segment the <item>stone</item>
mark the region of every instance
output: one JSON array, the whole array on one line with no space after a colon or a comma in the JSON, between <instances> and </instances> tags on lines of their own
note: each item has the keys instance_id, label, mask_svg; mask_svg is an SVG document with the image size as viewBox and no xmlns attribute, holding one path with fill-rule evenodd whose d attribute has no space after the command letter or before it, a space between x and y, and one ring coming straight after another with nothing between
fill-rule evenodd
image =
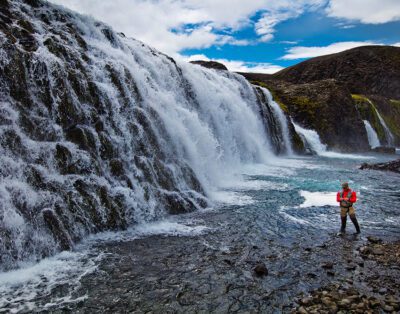
<instances>
[{"instance_id":1,"label":"stone","mask_svg":"<svg viewBox=\"0 0 400 314\"><path fill-rule=\"evenodd\" d=\"M393 307L389 305L385 305L382 307L384 311L389 312L393 312L394 311L394 307Z\"/></svg>"},{"instance_id":2,"label":"stone","mask_svg":"<svg viewBox=\"0 0 400 314\"><path fill-rule=\"evenodd\" d=\"M368 241L371 243L375 244L382 243L382 240L378 238L371 236L367 236Z\"/></svg>"},{"instance_id":3,"label":"stone","mask_svg":"<svg viewBox=\"0 0 400 314\"><path fill-rule=\"evenodd\" d=\"M268 270L265 264L261 262L255 266L253 270L255 274L259 277L267 276L268 274Z\"/></svg>"},{"instance_id":4,"label":"stone","mask_svg":"<svg viewBox=\"0 0 400 314\"><path fill-rule=\"evenodd\" d=\"M347 308L350 307L351 303L352 305L352 301L348 299L345 298L345 299L340 300L338 303L339 306L343 308Z\"/></svg>"},{"instance_id":5,"label":"stone","mask_svg":"<svg viewBox=\"0 0 400 314\"><path fill-rule=\"evenodd\" d=\"M326 262L328 263L324 263L320 266L324 269L333 269L334 264L330 262Z\"/></svg>"},{"instance_id":6,"label":"stone","mask_svg":"<svg viewBox=\"0 0 400 314\"><path fill-rule=\"evenodd\" d=\"M352 271L356 269L356 266L354 265L350 265L346 266L346 269L350 271Z\"/></svg>"},{"instance_id":7,"label":"stone","mask_svg":"<svg viewBox=\"0 0 400 314\"><path fill-rule=\"evenodd\" d=\"M313 298L311 297L305 297L300 300L300 304L305 305L310 305L312 302Z\"/></svg>"}]
</instances>

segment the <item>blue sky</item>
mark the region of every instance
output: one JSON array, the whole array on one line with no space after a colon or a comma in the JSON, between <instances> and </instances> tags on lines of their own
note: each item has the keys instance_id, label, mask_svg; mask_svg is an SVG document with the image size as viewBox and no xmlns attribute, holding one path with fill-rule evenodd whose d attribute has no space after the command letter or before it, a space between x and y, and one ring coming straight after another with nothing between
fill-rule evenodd
<instances>
[{"instance_id":1,"label":"blue sky","mask_svg":"<svg viewBox=\"0 0 400 314\"><path fill-rule=\"evenodd\" d=\"M50 0L85 14L89 14L111 25L115 30L124 32L128 36L138 39L178 59L189 61L199 59L220 61L234 71L247 71L272 73L311 57L338 52L354 47L373 44L400 45L400 0L178 0Z\"/></svg>"}]
</instances>

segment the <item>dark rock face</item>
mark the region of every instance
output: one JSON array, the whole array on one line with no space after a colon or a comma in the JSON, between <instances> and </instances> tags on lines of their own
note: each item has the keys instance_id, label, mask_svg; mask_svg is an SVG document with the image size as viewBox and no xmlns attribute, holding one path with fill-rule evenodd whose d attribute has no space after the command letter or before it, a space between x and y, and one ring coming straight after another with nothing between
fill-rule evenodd
<instances>
[{"instance_id":1,"label":"dark rock face","mask_svg":"<svg viewBox=\"0 0 400 314\"><path fill-rule=\"evenodd\" d=\"M228 70L224 64L214 61L204 61L198 60L200 61L192 61L189 63L196 64L197 64L207 68L221 70Z\"/></svg>"},{"instance_id":2,"label":"dark rock face","mask_svg":"<svg viewBox=\"0 0 400 314\"><path fill-rule=\"evenodd\" d=\"M316 130L320 136L322 142L328 144L329 148L345 152L368 151L369 147L366 131L359 113L354 105L350 94L346 87L333 80L328 80L305 84L292 84L280 81L270 80L265 82L254 81L255 84L260 84L270 89L276 101L283 103L287 108L290 116L298 123L306 128Z\"/></svg>"},{"instance_id":3,"label":"dark rock face","mask_svg":"<svg viewBox=\"0 0 400 314\"><path fill-rule=\"evenodd\" d=\"M365 163L361 165L360 169L364 170L365 169L379 170L386 171L390 171L398 173L400 173L400 159L398 160L396 160L384 163L370 164Z\"/></svg>"},{"instance_id":4,"label":"dark rock face","mask_svg":"<svg viewBox=\"0 0 400 314\"><path fill-rule=\"evenodd\" d=\"M340 53L310 59L271 75L252 73L240 73L252 82L257 84L261 82L274 91L276 95L280 96L295 120L304 126L314 128L330 148L346 151L364 151L369 150L366 135L361 119L368 120L374 128L383 145L387 145L389 141L385 138L384 131L374 110L366 110L360 100L371 101L379 112L393 135L395 145L400 145L400 48L388 46L368 46L351 49ZM288 90L297 91L293 96L298 98L288 97ZM352 118L338 116L347 112ZM354 135L354 143L349 138L349 134ZM355 103L359 114L353 110ZM356 96L353 100L349 99L351 95ZM345 138L342 134L348 134ZM307 100L312 100L312 104ZM298 109L303 106L303 110ZM332 110L327 110L328 106ZM292 108L296 108L295 113Z\"/></svg>"},{"instance_id":5,"label":"dark rock face","mask_svg":"<svg viewBox=\"0 0 400 314\"><path fill-rule=\"evenodd\" d=\"M373 148L372 151L379 153L390 154L396 154L396 150L395 147L384 147L380 146L380 147Z\"/></svg>"}]
</instances>

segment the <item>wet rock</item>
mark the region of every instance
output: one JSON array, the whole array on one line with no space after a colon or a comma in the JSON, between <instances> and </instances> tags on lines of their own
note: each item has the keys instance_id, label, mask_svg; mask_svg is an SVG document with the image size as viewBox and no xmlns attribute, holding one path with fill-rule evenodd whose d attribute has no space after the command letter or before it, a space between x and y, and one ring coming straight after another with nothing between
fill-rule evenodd
<instances>
[{"instance_id":1,"label":"wet rock","mask_svg":"<svg viewBox=\"0 0 400 314\"><path fill-rule=\"evenodd\" d=\"M42 212L43 217L49 228L55 237L58 241L62 250L70 250L72 247L72 242L69 237L66 230L62 223L53 210L49 209L44 209Z\"/></svg>"},{"instance_id":2,"label":"wet rock","mask_svg":"<svg viewBox=\"0 0 400 314\"><path fill-rule=\"evenodd\" d=\"M330 262L325 262L327 263L324 263L320 266L324 269L333 269L334 265L334 264Z\"/></svg>"},{"instance_id":3,"label":"wet rock","mask_svg":"<svg viewBox=\"0 0 400 314\"><path fill-rule=\"evenodd\" d=\"M261 262L255 266L253 270L256 275L256 276L261 277L267 276L268 274L268 270L265 264Z\"/></svg>"},{"instance_id":4,"label":"wet rock","mask_svg":"<svg viewBox=\"0 0 400 314\"><path fill-rule=\"evenodd\" d=\"M356 269L356 266L354 265L350 265L346 266L346 269L350 271L352 271Z\"/></svg>"},{"instance_id":5,"label":"wet rock","mask_svg":"<svg viewBox=\"0 0 400 314\"><path fill-rule=\"evenodd\" d=\"M400 159L397 160L384 163L371 164L363 163L360 167L361 170L368 169L386 171L390 171L398 173L400 173Z\"/></svg>"},{"instance_id":6,"label":"wet rock","mask_svg":"<svg viewBox=\"0 0 400 314\"><path fill-rule=\"evenodd\" d=\"M369 242L375 244L382 243L382 240L378 238L372 236L368 236L367 238Z\"/></svg>"},{"instance_id":7,"label":"wet rock","mask_svg":"<svg viewBox=\"0 0 400 314\"><path fill-rule=\"evenodd\" d=\"M393 312L394 311L394 307L389 305L384 305L383 308L384 311L387 312Z\"/></svg>"},{"instance_id":8,"label":"wet rock","mask_svg":"<svg viewBox=\"0 0 400 314\"><path fill-rule=\"evenodd\" d=\"M113 159L109 162L111 173L115 176L121 176L125 173L123 164L121 160L117 159Z\"/></svg>"}]
</instances>

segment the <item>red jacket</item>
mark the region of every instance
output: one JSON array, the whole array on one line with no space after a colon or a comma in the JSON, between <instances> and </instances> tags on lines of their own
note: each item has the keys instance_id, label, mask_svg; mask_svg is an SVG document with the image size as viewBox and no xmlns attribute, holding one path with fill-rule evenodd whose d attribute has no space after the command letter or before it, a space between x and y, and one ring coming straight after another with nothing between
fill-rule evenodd
<instances>
[{"instance_id":1,"label":"red jacket","mask_svg":"<svg viewBox=\"0 0 400 314\"><path fill-rule=\"evenodd\" d=\"M349 200L351 203L355 203L357 200L356 192L349 189L347 190L343 190L343 192L339 192L337 194L337 202L340 202L342 197L342 193L343 193L344 198L347 198L349 193L349 191L351 191L351 195Z\"/></svg>"}]
</instances>

